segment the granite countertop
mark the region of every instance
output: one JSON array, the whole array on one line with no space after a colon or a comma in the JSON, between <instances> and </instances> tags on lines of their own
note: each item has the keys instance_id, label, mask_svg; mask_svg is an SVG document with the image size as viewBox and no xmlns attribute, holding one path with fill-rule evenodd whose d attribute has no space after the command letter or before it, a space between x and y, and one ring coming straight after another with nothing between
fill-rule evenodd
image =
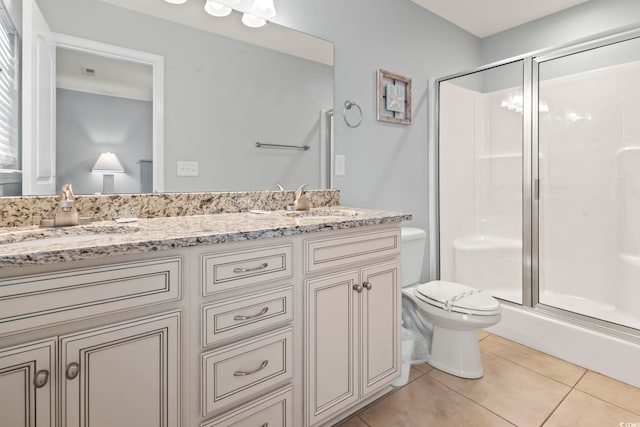
<instances>
[{"instance_id":1,"label":"granite countertop","mask_svg":"<svg viewBox=\"0 0 640 427\"><path fill-rule=\"evenodd\" d=\"M33 226L0 228L0 267L16 267L26 265L36 265L148 252L270 237L287 236L304 233L356 228L363 226L398 222L411 219L412 215L403 213L338 207L312 209L306 212L265 211L170 217L142 219L128 223L117 223L113 221L103 221L81 226L54 228L41 228Z\"/></svg>"}]
</instances>

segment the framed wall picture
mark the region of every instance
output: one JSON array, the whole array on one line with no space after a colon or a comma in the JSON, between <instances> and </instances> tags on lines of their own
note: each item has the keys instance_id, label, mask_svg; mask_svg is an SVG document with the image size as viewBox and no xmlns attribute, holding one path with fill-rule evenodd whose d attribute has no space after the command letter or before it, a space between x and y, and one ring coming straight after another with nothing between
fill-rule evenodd
<instances>
[{"instance_id":1,"label":"framed wall picture","mask_svg":"<svg viewBox=\"0 0 640 427\"><path fill-rule=\"evenodd\" d=\"M377 120L382 121L404 124L411 124L411 79L400 75L383 70L378 69L377 74Z\"/></svg>"}]
</instances>

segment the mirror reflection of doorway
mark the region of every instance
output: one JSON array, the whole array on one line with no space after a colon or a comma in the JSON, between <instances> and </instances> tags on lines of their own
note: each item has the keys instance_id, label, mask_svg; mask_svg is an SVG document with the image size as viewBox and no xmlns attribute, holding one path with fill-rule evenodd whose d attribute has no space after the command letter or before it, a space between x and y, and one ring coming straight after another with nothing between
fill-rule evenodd
<instances>
[{"instance_id":1,"label":"mirror reflection of doorway","mask_svg":"<svg viewBox=\"0 0 640 427\"><path fill-rule=\"evenodd\" d=\"M113 180L113 190L117 193L132 193L151 192L153 188L152 178L153 139L153 70L150 65L112 58L85 51L56 47L56 187L66 183L72 183L76 192L80 194L104 193L103 182L107 177ZM112 174L105 172L91 172L101 153L113 153L122 167L114 169Z\"/></svg>"}]
</instances>

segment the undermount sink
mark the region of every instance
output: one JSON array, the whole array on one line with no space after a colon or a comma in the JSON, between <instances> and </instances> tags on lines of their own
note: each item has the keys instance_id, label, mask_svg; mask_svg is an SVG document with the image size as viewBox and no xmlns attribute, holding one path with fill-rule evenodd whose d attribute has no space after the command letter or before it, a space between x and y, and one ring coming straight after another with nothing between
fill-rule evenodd
<instances>
[{"instance_id":1,"label":"undermount sink","mask_svg":"<svg viewBox=\"0 0 640 427\"><path fill-rule=\"evenodd\" d=\"M87 241L97 240L110 237L120 234L136 232L139 228L135 225L105 224L88 225L54 228L33 228L0 233L0 249L5 249L17 248L34 245L51 245L69 243L77 243Z\"/></svg>"},{"instance_id":2,"label":"undermount sink","mask_svg":"<svg viewBox=\"0 0 640 427\"><path fill-rule=\"evenodd\" d=\"M285 216L295 217L318 218L335 218L356 217L360 215L360 212L352 209L332 208L317 208L304 211L291 211L285 212Z\"/></svg>"}]
</instances>

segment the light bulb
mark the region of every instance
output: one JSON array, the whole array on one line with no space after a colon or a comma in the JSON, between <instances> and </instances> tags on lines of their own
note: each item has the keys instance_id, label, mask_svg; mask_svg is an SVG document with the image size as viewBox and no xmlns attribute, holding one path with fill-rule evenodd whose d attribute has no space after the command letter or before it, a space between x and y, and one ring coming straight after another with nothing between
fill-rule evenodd
<instances>
[{"instance_id":1,"label":"light bulb","mask_svg":"<svg viewBox=\"0 0 640 427\"><path fill-rule=\"evenodd\" d=\"M252 5L249 10L249 13L254 15L254 16L266 19L266 18L270 18L275 17L276 13L274 5L273 0L254 0Z\"/></svg>"},{"instance_id":2,"label":"light bulb","mask_svg":"<svg viewBox=\"0 0 640 427\"><path fill-rule=\"evenodd\" d=\"M187 2L187 0L164 0L167 2L173 4L183 4Z\"/></svg>"},{"instance_id":3,"label":"light bulb","mask_svg":"<svg viewBox=\"0 0 640 427\"><path fill-rule=\"evenodd\" d=\"M244 13L242 17L242 23L247 26L253 28L258 28L263 26L266 24L266 20L264 19L248 13Z\"/></svg>"},{"instance_id":4,"label":"light bulb","mask_svg":"<svg viewBox=\"0 0 640 427\"><path fill-rule=\"evenodd\" d=\"M217 2L212 0L207 0L205 4L204 9L207 13L213 16L219 17L223 17L228 15L231 13L232 9Z\"/></svg>"}]
</instances>

